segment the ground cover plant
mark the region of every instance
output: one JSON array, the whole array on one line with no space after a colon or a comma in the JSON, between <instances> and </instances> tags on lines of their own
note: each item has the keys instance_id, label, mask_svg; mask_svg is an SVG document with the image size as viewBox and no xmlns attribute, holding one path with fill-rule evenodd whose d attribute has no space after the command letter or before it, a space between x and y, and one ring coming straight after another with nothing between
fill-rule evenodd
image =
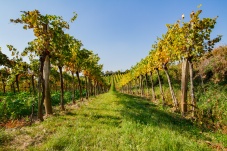
<instances>
[{"instance_id":1,"label":"ground cover plant","mask_svg":"<svg viewBox=\"0 0 227 151\"><path fill-rule=\"evenodd\" d=\"M18 129L9 129L1 133L1 141L2 150L77 150L201 150L224 149L227 145L226 136L219 133L213 133L209 131L204 131L200 128L196 126L189 120L184 119L179 115L165 110L145 99L138 97L123 94L111 91L111 92L98 96L88 101L82 102L76 106L67 106L67 110L64 112L56 111L57 114L47 119L42 123L38 123L34 124L30 127L25 127Z\"/></svg>"}]
</instances>

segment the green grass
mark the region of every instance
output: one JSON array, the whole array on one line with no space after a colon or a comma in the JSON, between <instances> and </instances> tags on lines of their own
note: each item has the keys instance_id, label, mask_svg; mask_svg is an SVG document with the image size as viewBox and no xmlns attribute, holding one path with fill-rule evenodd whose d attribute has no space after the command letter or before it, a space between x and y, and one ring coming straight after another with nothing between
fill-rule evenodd
<instances>
[{"instance_id":1,"label":"green grass","mask_svg":"<svg viewBox=\"0 0 227 151\"><path fill-rule=\"evenodd\" d=\"M79 108L71 107L68 106L68 111L64 112L58 112L53 116L48 118L42 123L37 123L30 127L24 127L20 129L12 130L5 130L2 137L6 138L6 134L11 135L8 140L0 144L0 150L70 150L74 151L77 150L100 151L114 151L118 150L122 151L137 150L145 151L150 150L158 151L167 150L187 150L212 150L211 146L207 146L207 142L211 142L211 144L219 144L219 146L227 145L225 143L227 139L221 134L213 134L209 132L202 132L199 128L194 126L191 122L181 118L176 114L170 113L141 98L122 94L111 91L108 93L104 94L84 103L81 103Z\"/></svg>"}]
</instances>

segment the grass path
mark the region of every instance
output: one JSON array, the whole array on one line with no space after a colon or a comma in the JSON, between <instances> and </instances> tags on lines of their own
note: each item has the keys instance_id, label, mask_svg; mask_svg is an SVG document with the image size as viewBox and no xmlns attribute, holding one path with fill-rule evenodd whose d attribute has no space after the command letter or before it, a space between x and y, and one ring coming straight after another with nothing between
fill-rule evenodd
<instances>
[{"instance_id":1,"label":"grass path","mask_svg":"<svg viewBox=\"0 0 227 151\"><path fill-rule=\"evenodd\" d=\"M78 150L97 151L128 151L132 150L151 151L174 150L178 151L183 150L211 150L212 148L208 146L206 142L213 140L208 133L201 133L200 129L194 126L189 122L172 113L168 113L149 102L140 98L122 94L115 92L108 92L110 93L103 94L85 103L78 109L69 110L65 113L59 113L45 120L42 124L38 123L30 127L25 127L15 130L9 130L3 133L10 134L7 141L0 146L0 150L69 150L74 151Z\"/></svg>"}]
</instances>

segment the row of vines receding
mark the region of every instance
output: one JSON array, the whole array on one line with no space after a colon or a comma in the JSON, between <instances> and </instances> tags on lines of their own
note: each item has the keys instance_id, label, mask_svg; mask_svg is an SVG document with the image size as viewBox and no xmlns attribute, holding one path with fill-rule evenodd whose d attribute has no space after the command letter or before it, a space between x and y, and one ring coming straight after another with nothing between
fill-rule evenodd
<instances>
[{"instance_id":1,"label":"row of vines receding","mask_svg":"<svg viewBox=\"0 0 227 151\"><path fill-rule=\"evenodd\" d=\"M76 12L68 23L60 16L46 14L46 15L41 14L37 9L32 11L22 11L21 17L17 19L9 19L13 23L23 25L23 29L28 30L32 29L36 38L29 42L25 49L19 51L11 45L6 45L12 54L12 60L0 50L0 64L2 67L0 70L1 89L0 96L0 121L6 121L10 119L15 119L27 116L31 116L31 121L33 116L37 116L39 120L43 121L44 120L43 116L53 114L52 105L59 105L61 110L65 111L65 103L70 102L75 105L77 99L78 100L83 101L83 97L87 99L92 95L96 95L108 91L109 87L102 72L103 65L98 63L100 59L99 56L92 51L84 48L82 42L78 40L66 32L66 31L70 29L70 23L73 23L77 16ZM26 57L30 59L29 63L23 60Z\"/></svg>"},{"instance_id":2,"label":"row of vines receding","mask_svg":"<svg viewBox=\"0 0 227 151\"><path fill-rule=\"evenodd\" d=\"M217 17L213 18L200 18L201 10L197 10L196 12L192 11L190 15L190 20L186 22L184 14L182 15L182 19L173 24L167 24L167 32L160 37L152 46L152 49L149 54L124 74L116 85L121 92L140 96L150 98L152 101L165 107L170 106L172 111L181 113L182 117L190 118L202 127L212 128L216 129L221 127L225 129L227 124L226 113L227 90L226 86L227 80L227 46L220 46L214 49L215 44L222 40L220 35L212 38L211 34L216 24Z\"/></svg>"}]
</instances>

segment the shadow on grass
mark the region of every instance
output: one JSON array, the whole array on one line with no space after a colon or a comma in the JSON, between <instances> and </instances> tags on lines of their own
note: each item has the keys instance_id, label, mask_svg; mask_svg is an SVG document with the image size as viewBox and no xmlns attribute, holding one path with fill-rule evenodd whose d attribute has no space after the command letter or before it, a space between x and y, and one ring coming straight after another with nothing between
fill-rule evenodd
<instances>
[{"instance_id":1,"label":"shadow on grass","mask_svg":"<svg viewBox=\"0 0 227 151\"><path fill-rule=\"evenodd\" d=\"M77 114L74 112L69 111L64 114L66 115L75 116Z\"/></svg>"},{"instance_id":2,"label":"shadow on grass","mask_svg":"<svg viewBox=\"0 0 227 151\"><path fill-rule=\"evenodd\" d=\"M103 124L113 127L119 127L121 122L122 122L121 118L119 117L110 115L98 114L97 113L95 114L89 115L91 114L81 113L83 114L79 114L79 116L83 116L84 118L88 118L88 117L92 119L92 120L89 121L95 122L99 124Z\"/></svg>"},{"instance_id":3,"label":"shadow on grass","mask_svg":"<svg viewBox=\"0 0 227 151\"><path fill-rule=\"evenodd\" d=\"M153 103L143 99L142 98L120 93L115 93L120 100L119 103L123 105L124 107L122 111L121 112L122 116L127 120L131 120L144 125L149 125L171 130L179 132L180 134L184 134L205 140L209 140L209 138L201 134L201 129L197 127L190 121L183 118L179 115L173 113L169 113L163 110L158 108L159 107L153 104Z\"/></svg>"}]
</instances>

